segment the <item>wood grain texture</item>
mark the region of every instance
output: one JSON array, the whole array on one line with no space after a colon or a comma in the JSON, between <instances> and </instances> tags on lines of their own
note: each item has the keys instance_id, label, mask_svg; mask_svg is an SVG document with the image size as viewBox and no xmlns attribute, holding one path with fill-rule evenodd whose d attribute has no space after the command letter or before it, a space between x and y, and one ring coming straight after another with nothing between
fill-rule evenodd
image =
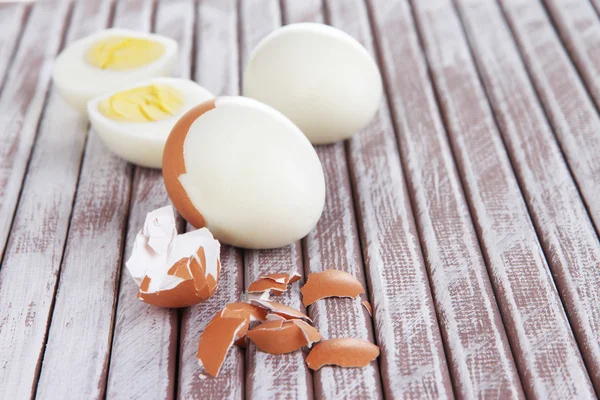
<instances>
[{"instance_id":1,"label":"wood grain texture","mask_svg":"<svg viewBox=\"0 0 600 400\"><path fill-rule=\"evenodd\" d=\"M587 385L587 374L531 220L474 64L458 17L450 0L434 0L426 2L413 2L418 23L440 103L474 218L507 333L527 396L534 398L572 398L579 395L579 388Z\"/></svg>"},{"instance_id":2,"label":"wood grain texture","mask_svg":"<svg viewBox=\"0 0 600 400\"><path fill-rule=\"evenodd\" d=\"M138 287L123 264L121 271L121 276L107 387L107 398L144 398L169 399L175 397L178 343L179 321L177 310L153 307L142 302L136 297ZM179 50L175 72L176 76L189 78L191 73L195 10L193 0L161 0L156 4L154 32L173 38L178 42ZM170 203L164 184L160 170L136 167L134 174L134 181L123 262L130 256L136 235L143 225L147 213ZM183 224L179 223L180 232Z\"/></svg>"},{"instance_id":3,"label":"wood grain texture","mask_svg":"<svg viewBox=\"0 0 600 400\"><path fill-rule=\"evenodd\" d=\"M589 96L559 39L541 4L537 2L523 1L507 1L503 3L505 12L521 51L533 82L551 123L562 150L586 203L589 212L598 233L600 226L600 205L597 195L600 184L600 119ZM597 392L600 392L600 347L597 342L582 349L587 367Z\"/></svg>"},{"instance_id":4,"label":"wood grain texture","mask_svg":"<svg viewBox=\"0 0 600 400\"><path fill-rule=\"evenodd\" d=\"M250 399L285 399L289 398L302 399L313 399L313 388L312 375L304 362L305 354L302 350L283 355L272 355L259 351L253 343L249 343L246 353L246 396ZM240 58L243 62L247 61L252 50L264 36L281 25L281 14L278 0L258 0L250 2L240 2L241 41L240 48ZM297 272L303 275L302 245L298 242L289 246L273 250L246 250L244 255L245 267L245 288L264 274L280 272ZM299 289L301 282L290 286L289 290L282 296L273 300L297 309L304 310Z\"/></svg>"},{"instance_id":5,"label":"wood grain texture","mask_svg":"<svg viewBox=\"0 0 600 400\"><path fill-rule=\"evenodd\" d=\"M588 2L575 2L547 3L555 18L556 26L563 37L573 60L570 59L544 9L541 3L518 0L504 1L504 7L528 67L529 71L580 191L584 199L597 232L600 233L600 204L597 200L598 187L600 187L600 120L597 110L590 101L587 86L592 94L597 106L600 107L600 66L595 63L600 63L600 22ZM572 66L574 61L581 74Z\"/></svg>"},{"instance_id":6,"label":"wood grain texture","mask_svg":"<svg viewBox=\"0 0 600 400\"><path fill-rule=\"evenodd\" d=\"M179 378L179 390L178 397L184 399L202 399L209 398L244 399L244 350L234 346L230 350L217 378L206 376L196 357L200 335L212 317L229 303L239 301L243 288L243 259L241 250L228 246L222 246L221 257L222 266L218 289L214 295L205 302L184 311L181 326ZM238 47L238 18L235 0L201 0L197 11L196 36L195 73L196 81L216 95L236 95L239 90Z\"/></svg>"},{"instance_id":7,"label":"wood grain texture","mask_svg":"<svg viewBox=\"0 0 600 400\"><path fill-rule=\"evenodd\" d=\"M595 356L600 337L598 329L600 321L600 246L595 232L571 175L544 114L507 25L496 2L490 0L477 2L461 1L459 7L471 44L475 60L478 66L502 135L547 259L579 346L589 365L590 355ZM577 398L594 397L593 390L586 376L573 376L578 388ZM570 371L575 372L578 368L572 364Z\"/></svg>"},{"instance_id":8,"label":"wood grain texture","mask_svg":"<svg viewBox=\"0 0 600 400\"><path fill-rule=\"evenodd\" d=\"M36 146L32 154L27 176L0 272L0 354L0 398L28 398L34 394L43 352L73 201L85 139L87 121L63 102L56 92L52 90L39 130ZM14 207L20 183L18 175L23 173L35 135L50 76L50 64L62 39L63 29L70 7L68 3L44 2L34 5L18 51L0 102L2 138L10 143L8 147L1 146L2 180L0 190L9 189L2 194L2 214L0 224L7 228L11 218L11 203ZM104 25L107 20L95 4L81 3L76 7L68 37L72 40Z\"/></svg>"},{"instance_id":9,"label":"wood grain texture","mask_svg":"<svg viewBox=\"0 0 600 400\"><path fill-rule=\"evenodd\" d=\"M520 398L524 395L496 303L478 241L437 106L411 16L410 8L406 1L372 1L380 49L382 53L387 84L394 89L391 99L403 164L406 171L434 297L451 370L455 392L460 397L485 397Z\"/></svg>"},{"instance_id":10,"label":"wood grain texture","mask_svg":"<svg viewBox=\"0 0 600 400\"><path fill-rule=\"evenodd\" d=\"M453 398L453 391L420 246L404 178L387 101L384 101L373 121L347 143L348 160L355 199L371 304L373 308L376 338L381 350L380 363L384 391L387 398L427 399ZM326 3L330 21L335 26L349 33L358 40L373 54L374 46L365 3L359 0Z\"/></svg>"},{"instance_id":11,"label":"wood grain texture","mask_svg":"<svg viewBox=\"0 0 600 400\"><path fill-rule=\"evenodd\" d=\"M318 224L303 241L305 256L305 274L331 269L343 270L353 275L366 287L364 268L359 240L344 142L339 142L331 145L317 146L316 150L324 169L327 195L323 214ZM373 327L371 317L362 304L363 297L352 299L331 298L319 301L308 308L309 316L313 319L315 326L325 338L352 337L374 342ZM366 399L378 399L383 397L378 363L376 359L368 367L344 369L332 366L326 366L313 373L315 397L321 399L357 398ZM313 1L301 2L287 1L282 3L284 23L311 22L323 22L322 3Z\"/></svg>"},{"instance_id":12,"label":"wood grain texture","mask_svg":"<svg viewBox=\"0 0 600 400\"><path fill-rule=\"evenodd\" d=\"M40 398L104 398L111 345L117 293L130 197L132 166L112 153L92 128L86 147L60 277L37 393ZM152 0L117 1L113 26L141 30L150 30L153 5ZM104 2L104 8L100 13L106 19L110 10L110 3ZM72 385L73 380L80 384Z\"/></svg>"},{"instance_id":13,"label":"wood grain texture","mask_svg":"<svg viewBox=\"0 0 600 400\"><path fill-rule=\"evenodd\" d=\"M598 107L600 107L600 24L599 17L589 0L543 0L548 13L553 20L556 29L562 38L564 46L571 56Z\"/></svg>"},{"instance_id":14,"label":"wood grain texture","mask_svg":"<svg viewBox=\"0 0 600 400\"><path fill-rule=\"evenodd\" d=\"M26 25L27 18L29 15L30 8L25 4L21 3L8 3L6 4L0 4L0 88L2 88L8 68L13 60L13 56L20 39L20 35Z\"/></svg>"},{"instance_id":15,"label":"wood grain texture","mask_svg":"<svg viewBox=\"0 0 600 400\"><path fill-rule=\"evenodd\" d=\"M65 24L69 15L70 5L68 1L53 0L34 5L31 11L11 67L6 76L6 82L0 95L0 138L3 144L0 148L0 253L4 252L27 166L36 135L50 80L52 61L58 50L63 38Z\"/></svg>"}]
</instances>

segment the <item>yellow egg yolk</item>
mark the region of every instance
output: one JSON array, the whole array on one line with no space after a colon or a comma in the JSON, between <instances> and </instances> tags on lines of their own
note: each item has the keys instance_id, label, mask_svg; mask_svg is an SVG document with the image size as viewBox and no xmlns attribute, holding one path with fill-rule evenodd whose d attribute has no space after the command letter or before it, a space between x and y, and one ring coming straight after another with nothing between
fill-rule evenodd
<instances>
[{"instance_id":1,"label":"yellow egg yolk","mask_svg":"<svg viewBox=\"0 0 600 400\"><path fill-rule=\"evenodd\" d=\"M99 103L98 108L101 113L108 118L119 121L128 122L148 122L157 121L171 117L179 112L182 108L184 104L183 96L177 89L164 85L153 84L148 86L139 87L117 93Z\"/></svg>"},{"instance_id":2,"label":"yellow egg yolk","mask_svg":"<svg viewBox=\"0 0 600 400\"><path fill-rule=\"evenodd\" d=\"M141 67L154 61L161 57L164 53L165 49L163 45L155 41L139 38L113 36L99 40L88 49L86 56L86 61L92 65L101 69L116 70L127 70Z\"/></svg>"}]
</instances>

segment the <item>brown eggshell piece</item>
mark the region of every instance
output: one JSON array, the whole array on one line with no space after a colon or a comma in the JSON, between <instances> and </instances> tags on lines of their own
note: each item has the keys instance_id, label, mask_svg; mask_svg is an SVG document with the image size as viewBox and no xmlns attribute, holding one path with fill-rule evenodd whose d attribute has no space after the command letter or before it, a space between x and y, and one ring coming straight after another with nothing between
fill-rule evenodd
<instances>
[{"instance_id":1,"label":"brown eggshell piece","mask_svg":"<svg viewBox=\"0 0 600 400\"><path fill-rule=\"evenodd\" d=\"M373 316L372 308L371 304L367 301L363 301L362 304L372 318L372 314Z\"/></svg>"},{"instance_id":2,"label":"brown eggshell piece","mask_svg":"<svg viewBox=\"0 0 600 400\"><path fill-rule=\"evenodd\" d=\"M297 310L279 303L258 299L252 299L250 304L256 305L265 309L270 313L279 315L287 319L301 319L309 323L312 323L312 320L305 314Z\"/></svg>"},{"instance_id":3,"label":"brown eggshell piece","mask_svg":"<svg viewBox=\"0 0 600 400\"><path fill-rule=\"evenodd\" d=\"M187 193L179 180L179 176L186 173L184 154L184 144L191 125L203 114L215 108L215 99L211 99L194 107L184 114L173 127L164 147L162 166L162 172L167 192L174 206L183 217L187 221L193 226L197 228L201 228L205 226L206 222L202 214L198 211L189 198Z\"/></svg>"},{"instance_id":4,"label":"brown eggshell piece","mask_svg":"<svg viewBox=\"0 0 600 400\"><path fill-rule=\"evenodd\" d=\"M259 293L269 291L276 295L281 295L287 288L287 283L280 283L274 280L266 278L262 278L250 284L247 291L249 293Z\"/></svg>"},{"instance_id":5,"label":"brown eggshell piece","mask_svg":"<svg viewBox=\"0 0 600 400\"><path fill-rule=\"evenodd\" d=\"M339 338L335 339L324 340L316 344L307 356L306 361L310 369L317 370L326 365L335 365L343 367L364 367L379 356L380 352L378 346L364 340L352 338Z\"/></svg>"},{"instance_id":6,"label":"brown eggshell piece","mask_svg":"<svg viewBox=\"0 0 600 400\"><path fill-rule=\"evenodd\" d=\"M354 276L344 271L331 269L321 272L309 274L307 282L300 290L303 297L303 302L305 306L312 304L321 299L328 297L344 297L355 298L360 294L365 293L363 286Z\"/></svg>"},{"instance_id":7,"label":"brown eggshell piece","mask_svg":"<svg viewBox=\"0 0 600 400\"><path fill-rule=\"evenodd\" d=\"M319 342L323 338L319 331L316 328L302 320L289 320L298 326L302 332L305 338L306 342L305 346L310 348L314 343Z\"/></svg>"},{"instance_id":8,"label":"brown eggshell piece","mask_svg":"<svg viewBox=\"0 0 600 400\"><path fill-rule=\"evenodd\" d=\"M238 331L243 328L246 321L242 318L224 318L218 313L204 330L200 338L198 346L197 357L207 373L214 377L218 375L220 368L224 361L229 349L233 344Z\"/></svg>"},{"instance_id":9,"label":"brown eggshell piece","mask_svg":"<svg viewBox=\"0 0 600 400\"><path fill-rule=\"evenodd\" d=\"M267 316L267 311L257 306L246 303L237 302L228 304L220 313L221 316L227 318L241 318L245 320L245 324L238 332L236 336L236 340L234 344L239 347L246 347L246 337L251 321L265 321Z\"/></svg>"},{"instance_id":10,"label":"brown eggshell piece","mask_svg":"<svg viewBox=\"0 0 600 400\"><path fill-rule=\"evenodd\" d=\"M255 343L260 350L271 354L286 354L297 350L308 345L307 335L313 338L320 335L315 329L302 321L269 321L264 323L249 331L247 335L250 340ZM301 328L299 322L301 322L316 332L313 332L304 327ZM307 329L307 333L302 329Z\"/></svg>"}]
</instances>

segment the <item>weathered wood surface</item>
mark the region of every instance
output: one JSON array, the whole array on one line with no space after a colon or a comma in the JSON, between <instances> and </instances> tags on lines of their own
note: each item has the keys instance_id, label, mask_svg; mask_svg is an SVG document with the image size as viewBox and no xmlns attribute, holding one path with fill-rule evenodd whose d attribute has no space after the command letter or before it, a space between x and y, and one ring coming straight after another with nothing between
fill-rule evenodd
<instances>
[{"instance_id":1,"label":"weathered wood surface","mask_svg":"<svg viewBox=\"0 0 600 400\"><path fill-rule=\"evenodd\" d=\"M332 145L318 146L316 150L324 169L327 195L323 214L315 229L303 240L305 255L305 275L333 268L343 270L355 276L366 289L366 283L349 174L345 144L340 142ZM372 318L361 303L367 296L354 299L328 299L319 301L308 307L309 316L313 319L315 326L325 338L352 337L374 342ZM326 366L313 373L315 397L323 399L357 398L366 399L382 399L381 379L377 360L373 361L368 367L359 369L342 369L331 366ZM285 24L301 22L324 22L322 5L317 2L295 2L291 0L283 3L284 14L283 19ZM343 10L336 10L340 19L344 19Z\"/></svg>"},{"instance_id":2,"label":"weathered wood surface","mask_svg":"<svg viewBox=\"0 0 600 400\"><path fill-rule=\"evenodd\" d=\"M598 199L598 187L600 187L600 117L586 89L561 44L558 37L541 4L537 2L519 1L503 3L508 21L519 44L531 77L571 170L596 228L596 232L600 232L600 203ZM597 318L591 326L597 327L583 338L582 353L597 393L600 392L600 343Z\"/></svg>"},{"instance_id":3,"label":"weathered wood surface","mask_svg":"<svg viewBox=\"0 0 600 400\"><path fill-rule=\"evenodd\" d=\"M234 346L229 352L217 378L207 377L199 365L196 356L200 334L214 315L229 303L241 300L240 296L244 289L243 254L241 250L228 246L223 246L221 252L222 269L218 291L206 302L185 310L182 316L179 359L179 384L178 397L184 399L203 399L208 398L243 399L245 387L244 380L244 351ZM239 93L238 20L236 2L232 0L201 0L196 11L195 54L195 80L216 95L235 95Z\"/></svg>"},{"instance_id":4,"label":"weathered wood surface","mask_svg":"<svg viewBox=\"0 0 600 400\"><path fill-rule=\"evenodd\" d=\"M478 241L441 119L413 22L409 5L405 0L389 1L372 1L377 38L382 54L387 83L394 91L390 98L401 148L401 156L406 173L437 310L456 395L469 398L484 396L508 398L520 398L524 395L489 279Z\"/></svg>"},{"instance_id":5,"label":"weathered wood surface","mask_svg":"<svg viewBox=\"0 0 600 400\"><path fill-rule=\"evenodd\" d=\"M171 398L175 396L179 324L178 311L152 307L140 301L135 295L138 288L123 264L121 273L107 386L107 398ZM153 31L177 40L179 47L178 63L175 68L174 74L181 77L190 78L194 26L194 2L185 0L167 1L161 0L156 6ZM134 174L127 227L125 249L122 260L124 263L131 253L136 235L143 225L147 213L170 203L162 178L161 171L137 167ZM150 15L143 15L143 24L150 28ZM179 228L184 228L181 222Z\"/></svg>"},{"instance_id":6,"label":"weathered wood surface","mask_svg":"<svg viewBox=\"0 0 600 400\"><path fill-rule=\"evenodd\" d=\"M507 19L511 24L529 69L530 74L576 181L595 225L596 231L600 233L600 203L597 196L600 183L600 119L596 107L600 106L600 52L600 21L587 2L565 2L548 5L548 9L554 11L555 21L554 27L540 2L516 1L512 0L504 4ZM555 28L557 28L567 45L564 49ZM589 96L590 91L596 103L595 107ZM568 51L572 54L573 60L569 59ZM579 74L573 65L573 61L579 70ZM596 375L600 378L600 370Z\"/></svg>"},{"instance_id":7,"label":"weathered wood surface","mask_svg":"<svg viewBox=\"0 0 600 400\"><path fill-rule=\"evenodd\" d=\"M310 398L469 398L474 397L593 398L600 390L600 249L597 235L600 207L596 197L600 183L600 82L597 56L600 39L599 1L567 0L457 0L322 0L115 0L111 2L52 0L28 4L0 4L0 131L5 144L0 149L0 398ZM177 76L191 77L216 94L238 95L243 69L254 46L279 24L306 21L330 23L354 36L381 62L387 94L375 119L347 142L316 148L326 173L327 197L323 218L305 240L278 250L248 252L223 245L220 290L208 302L180 311L153 308L135 299L136 286L123 265L147 212L169 203L159 171L133 167L109 153L81 115L70 109L49 85L52 59L63 45L114 22L115 26L157 31L180 42ZM374 310L372 318L358 300L329 299L310 306L308 311L325 337L354 336L376 342L382 356L365 369L324 368L314 374L304 363L305 351L273 357L252 346L231 349L218 379L205 376L195 357L199 335L213 315L228 303L240 300L246 287L265 272L296 271L304 275L328 268L345 269L362 281ZM298 282L279 301L302 311Z\"/></svg>"},{"instance_id":8,"label":"weathered wood surface","mask_svg":"<svg viewBox=\"0 0 600 400\"><path fill-rule=\"evenodd\" d=\"M522 190L555 281L580 348L586 355L590 370L597 362L596 355L600 336L598 329L600 321L600 245L586 209L542 109L506 23L496 2L489 0L476 3L461 1L461 11L484 83ZM576 387L572 393L578 397L595 396L588 377L582 368L576 367L578 361L574 358L569 369ZM567 381L567 377L562 377L561 382Z\"/></svg>"},{"instance_id":9,"label":"weathered wood surface","mask_svg":"<svg viewBox=\"0 0 600 400\"><path fill-rule=\"evenodd\" d=\"M92 129L89 134L82 165L59 282L37 393L42 398L102 398L104 394L111 347L113 322L129 203L133 167L109 151L100 138ZM113 26L148 31L151 25L153 5L149 0L116 2ZM110 12L110 2L101 2L104 8L97 14L105 24ZM73 381L82 383L71 388ZM87 1L92 5L99 2ZM88 23L84 17L81 23Z\"/></svg>"},{"instance_id":10,"label":"weathered wood surface","mask_svg":"<svg viewBox=\"0 0 600 400\"><path fill-rule=\"evenodd\" d=\"M82 152L85 141L87 121L62 101L55 91L51 93L43 119L38 126L49 82L51 63L66 31L65 19L70 16L71 6L68 2L43 2L34 5L0 99L2 138L4 144L0 148L0 240L4 243L12 216L12 209L16 203L34 139L37 133L37 145L31 157L14 221L0 270L0 303L2 307L0 322L0 350L2 362L0 369L0 398L28 398L35 394L56 287L70 222L69 217L77 184ZM69 41L104 26L106 22L96 4L80 3L74 12L68 36ZM40 31L48 33L45 41L39 40ZM119 248L107 250L118 253ZM88 223L80 220L84 228Z\"/></svg>"},{"instance_id":11,"label":"weathered wood surface","mask_svg":"<svg viewBox=\"0 0 600 400\"><path fill-rule=\"evenodd\" d=\"M526 394L531 397L544 398L568 398L578 395L578 388L587 385L585 368L549 270L524 201L471 56L460 22L450 0L437 0L425 2L413 2L426 52L453 149L461 174L499 305ZM563 377L568 377L566 385Z\"/></svg>"}]
</instances>

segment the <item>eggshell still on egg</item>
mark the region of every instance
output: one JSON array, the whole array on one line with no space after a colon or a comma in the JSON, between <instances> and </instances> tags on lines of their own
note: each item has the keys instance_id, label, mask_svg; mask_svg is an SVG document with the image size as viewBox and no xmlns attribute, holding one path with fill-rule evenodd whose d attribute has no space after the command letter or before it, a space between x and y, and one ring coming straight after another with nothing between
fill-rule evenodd
<instances>
[{"instance_id":1,"label":"eggshell still on egg","mask_svg":"<svg viewBox=\"0 0 600 400\"><path fill-rule=\"evenodd\" d=\"M122 158L132 163L149 168L161 168L164 148L167 139L173 127L183 114L198 104L206 101L215 97L209 91L191 80L178 78L162 77L140 82L136 84L120 88L117 92L110 92L92 99L88 103L88 113L92 127L110 150ZM152 120L149 115L146 119L134 121L127 120L127 115L120 115L117 111L114 117L106 116L100 109L100 105L123 93L140 88L148 87L158 87L171 89L177 93L178 108L172 110L165 108L166 112L162 119ZM130 104L133 110L136 106L143 107L145 102L156 102L158 107L162 106L151 93L147 98L136 99L143 104Z\"/></svg>"},{"instance_id":2,"label":"eggshell still on egg","mask_svg":"<svg viewBox=\"0 0 600 400\"><path fill-rule=\"evenodd\" d=\"M305 236L315 226L323 211L325 196L325 185L322 167L314 148L298 128L277 110L252 99L241 97L219 97L195 107L186 113L175 125L166 143L163 158L163 175L167 191L175 207L189 223L196 227L207 226L221 242L245 248L275 248L285 246Z\"/></svg>"},{"instance_id":3,"label":"eggshell still on egg","mask_svg":"<svg viewBox=\"0 0 600 400\"><path fill-rule=\"evenodd\" d=\"M94 97L117 90L150 78L171 75L177 53L178 46L176 41L164 36L124 29L111 28L99 31L94 34L78 40L68 46L60 53L55 62L52 74L55 87L68 104L82 113L87 113L87 102ZM112 68L108 65L93 65L86 57L90 50L108 40L120 39L153 44L160 48L156 54L146 54L154 49L150 46L144 46L135 52L128 51L126 43L122 44L117 43L109 53L105 47L101 52L109 60L119 68Z\"/></svg>"},{"instance_id":4,"label":"eggshell still on egg","mask_svg":"<svg viewBox=\"0 0 600 400\"><path fill-rule=\"evenodd\" d=\"M370 121L377 111L382 97L382 83L379 69L368 51L356 40L342 31L326 25L314 23L299 23L288 25L274 31L263 39L253 51L245 70L243 91L244 95L258 100L275 108L291 119L314 144L322 144L347 139Z\"/></svg>"}]
</instances>

